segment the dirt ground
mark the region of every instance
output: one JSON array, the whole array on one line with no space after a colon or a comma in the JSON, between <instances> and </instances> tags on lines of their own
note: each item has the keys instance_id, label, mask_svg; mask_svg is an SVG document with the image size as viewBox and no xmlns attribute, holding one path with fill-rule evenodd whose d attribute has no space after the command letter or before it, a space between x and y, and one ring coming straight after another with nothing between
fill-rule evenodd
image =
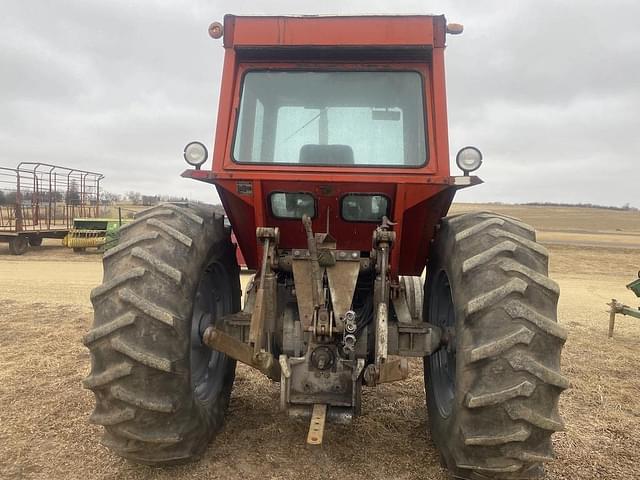
<instances>
[{"instance_id":1,"label":"dirt ground","mask_svg":"<svg viewBox=\"0 0 640 480\"><path fill-rule=\"evenodd\" d=\"M89 369L89 353L79 341L93 320L88 293L102 278L99 254L75 254L51 241L21 257L11 256L5 243L0 246L0 478L5 479L302 479L446 479L427 431L421 362L413 362L410 379L373 390L364 389L363 414L351 428L328 425L322 448L305 447L307 424L289 419L278 412L278 387L246 368L239 367L226 424L201 461L188 465L163 469L133 465L111 454L98 443L101 429L86 423L93 406L92 394L80 386ZM547 479L640 479L640 321L624 316L619 319L614 340L606 338L608 319L605 303L612 297L636 307L640 302L624 285L634 279L640 266L640 213L589 209L504 206L490 205L481 207L519 217L535 226L551 254L551 275L561 286L559 320L571 333L563 355L563 368L573 385L562 397L561 410L568 428L554 436L557 460L548 466ZM475 205L457 205L454 212L479 208Z\"/></svg>"}]
</instances>

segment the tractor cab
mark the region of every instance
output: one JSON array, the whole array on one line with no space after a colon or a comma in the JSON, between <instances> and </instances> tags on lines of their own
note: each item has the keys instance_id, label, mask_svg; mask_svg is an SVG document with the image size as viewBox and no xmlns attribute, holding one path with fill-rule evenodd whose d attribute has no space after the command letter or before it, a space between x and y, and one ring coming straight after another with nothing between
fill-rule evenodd
<instances>
[{"instance_id":1,"label":"tractor cab","mask_svg":"<svg viewBox=\"0 0 640 480\"><path fill-rule=\"evenodd\" d=\"M228 15L223 24L213 24L209 31L224 38L225 59L212 169L188 170L182 175L216 184L222 202L236 229L239 244L250 268L259 268L259 246L255 240L256 227L279 228L279 246L283 249L306 248L307 240L301 220L305 214L311 219L313 231L331 233L339 248L369 254L373 232L385 217L398 224L391 268L394 275L420 275L428 257L429 240L439 219L446 214L456 189L481 182L477 177L450 177L444 77L444 51L447 26L443 16L386 17L237 17Z\"/></svg>"}]
</instances>

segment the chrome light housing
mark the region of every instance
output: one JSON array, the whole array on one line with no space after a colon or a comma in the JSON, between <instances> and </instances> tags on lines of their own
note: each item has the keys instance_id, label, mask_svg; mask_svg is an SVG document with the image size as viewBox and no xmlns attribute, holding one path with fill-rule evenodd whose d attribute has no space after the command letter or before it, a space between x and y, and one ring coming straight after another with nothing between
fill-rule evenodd
<instances>
[{"instance_id":1,"label":"chrome light housing","mask_svg":"<svg viewBox=\"0 0 640 480\"><path fill-rule=\"evenodd\" d=\"M197 169L200 169L200 166L206 161L208 157L208 153L207 149L203 143L195 141L189 143L185 146L183 154L185 161L189 164L193 166Z\"/></svg>"},{"instance_id":2,"label":"chrome light housing","mask_svg":"<svg viewBox=\"0 0 640 480\"><path fill-rule=\"evenodd\" d=\"M456 162L458 166L464 173L466 175L478 169L482 164L483 157L481 151L477 148L472 146L468 146L459 150L456 156Z\"/></svg>"}]
</instances>

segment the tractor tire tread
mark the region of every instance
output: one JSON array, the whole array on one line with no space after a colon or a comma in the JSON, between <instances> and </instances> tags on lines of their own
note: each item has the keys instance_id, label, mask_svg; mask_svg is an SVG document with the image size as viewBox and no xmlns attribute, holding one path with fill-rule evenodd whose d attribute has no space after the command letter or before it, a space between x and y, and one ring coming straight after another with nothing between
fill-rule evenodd
<instances>
[{"instance_id":1,"label":"tractor tire tread","mask_svg":"<svg viewBox=\"0 0 640 480\"><path fill-rule=\"evenodd\" d=\"M554 369L544 366L542 363L538 362L523 352L517 351L506 356L508 362L515 371L525 371L546 383L557 387L563 390L569 388L570 384L568 379Z\"/></svg>"},{"instance_id":2,"label":"tractor tire tread","mask_svg":"<svg viewBox=\"0 0 640 480\"><path fill-rule=\"evenodd\" d=\"M131 252L132 256L141 260L146 263L148 267L160 274L165 276L171 280L177 285L180 285L182 280L182 273L178 269L173 267L168 263L149 253L145 250L139 247L134 247Z\"/></svg>"},{"instance_id":3,"label":"tractor tire tread","mask_svg":"<svg viewBox=\"0 0 640 480\"><path fill-rule=\"evenodd\" d=\"M83 338L83 344L88 347L93 343L121 329L134 325L137 317L137 314L133 312L128 312L117 317L90 330Z\"/></svg>"},{"instance_id":4,"label":"tractor tire tread","mask_svg":"<svg viewBox=\"0 0 640 480\"><path fill-rule=\"evenodd\" d=\"M120 427L116 431L121 436L128 439L144 443L161 444L175 444L180 442L182 438L178 433L166 433L158 434L145 431L138 431L131 428Z\"/></svg>"},{"instance_id":5,"label":"tractor tire tread","mask_svg":"<svg viewBox=\"0 0 640 480\"><path fill-rule=\"evenodd\" d=\"M133 268L122 273L105 282L91 291L90 297L94 304L103 296L108 294L112 291L133 279L137 279L142 277L146 274L146 269L141 267Z\"/></svg>"},{"instance_id":6,"label":"tractor tire tread","mask_svg":"<svg viewBox=\"0 0 640 480\"><path fill-rule=\"evenodd\" d=\"M474 436L463 433L464 441L466 445L489 446L495 446L507 444L515 442L523 442L528 439L531 434L531 429L522 425L518 425L515 429L508 431L493 432L482 435L476 435Z\"/></svg>"},{"instance_id":7,"label":"tractor tire tread","mask_svg":"<svg viewBox=\"0 0 640 480\"><path fill-rule=\"evenodd\" d=\"M125 241L119 241L119 243L105 252L103 256L103 261L118 254L122 252L128 252L132 246L145 242L158 239L160 233L156 232L146 232L129 239ZM129 224L125 224L120 227L120 233L125 227Z\"/></svg>"},{"instance_id":8,"label":"tractor tire tread","mask_svg":"<svg viewBox=\"0 0 640 480\"><path fill-rule=\"evenodd\" d=\"M509 416L514 420L522 420L540 429L548 431L564 431L564 426L562 420L558 417L551 416L537 411L533 408L520 403L510 403L505 408Z\"/></svg>"},{"instance_id":9,"label":"tractor tire tread","mask_svg":"<svg viewBox=\"0 0 640 480\"><path fill-rule=\"evenodd\" d=\"M105 426L110 426L129 421L135 419L135 409L127 407L122 409L110 411L106 413L99 413L95 411L89 416L89 422L93 424Z\"/></svg>"},{"instance_id":10,"label":"tractor tire tread","mask_svg":"<svg viewBox=\"0 0 640 480\"><path fill-rule=\"evenodd\" d=\"M534 240L529 239L520 234L517 234L504 229L493 228L486 233L496 238L506 238L521 244L524 247L539 255L541 257L548 260L549 254L546 248Z\"/></svg>"},{"instance_id":11,"label":"tractor tire tread","mask_svg":"<svg viewBox=\"0 0 640 480\"><path fill-rule=\"evenodd\" d=\"M516 301L509 301L502 307L509 316L514 320L524 320L535 326L542 331L547 334L555 337L563 343L566 341L568 334L566 328L560 325L550 318L538 312L532 307Z\"/></svg>"},{"instance_id":12,"label":"tractor tire tread","mask_svg":"<svg viewBox=\"0 0 640 480\"><path fill-rule=\"evenodd\" d=\"M111 338L111 347L115 350L134 361L147 367L170 373L174 372L173 362L169 359L159 354L148 351L148 350L129 343L119 336Z\"/></svg>"},{"instance_id":13,"label":"tractor tire tread","mask_svg":"<svg viewBox=\"0 0 640 480\"><path fill-rule=\"evenodd\" d=\"M171 210L161 207L162 208L153 207L153 208L140 212L134 216L135 221L125 224L120 227L120 234L131 229L140 222L144 222L149 219L161 217L175 217L175 213Z\"/></svg>"},{"instance_id":14,"label":"tractor tire tread","mask_svg":"<svg viewBox=\"0 0 640 480\"><path fill-rule=\"evenodd\" d=\"M535 333L527 327L523 326L516 331L499 338L490 341L477 347L470 351L469 356L469 361L474 362L488 358L497 356L502 354L513 347L518 344L524 344L528 345L534 337Z\"/></svg>"},{"instance_id":15,"label":"tractor tire tread","mask_svg":"<svg viewBox=\"0 0 640 480\"><path fill-rule=\"evenodd\" d=\"M158 399L148 392L134 391L120 385L115 385L109 388L109 392L113 398L121 401L122 402L138 408L155 412L168 413L176 412L176 402L165 398Z\"/></svg>"},{"instance_id":16,"label":"tractor tire tread","mask_svg":"<svg viewBox=\"0 0 640 480\"><path fill-rule=\"evenodd\" d=\"M208 443L222 425L233 383L235 363L229 363L220 393L208 404L200 403L193 390L190 373L190 356L191 314L194 293L205 266L203 262L211 255L219 255L220 262L235 268L235 255L228 255L232 248L229 230L223 226L223 218L206 207L162 204L137 214L133 221L120 229L120 243L104 254L104 283L92 291L91 298L95 311L94 326L83 338L83 343L90 349L92 360L91 374L82 383L94 392L96 400L95 409L89 421L104 426L103 444L115 453L134 462L152 465L174 464L197 458L204 452ZM234 294L234 308L239 308L239 291Z\"/></svg>"},{"instance_id":17,"label":"tractor tire tread","mask_svg":"<svg viewBox=\"0 0 640 480\"><path fill-rule=\"evenodd\" d=\"M182 321L175 314L152 301L148 300L137 294L132 290L128 288L119 289L118 296L122 302L144 314L148 317L175 329L176 323Z\"/></svg>"},{"instance_id":18,"label":"tractor tire tread","mask_svg":"<svg viewBox=\"0 0 640 480\"><path fill-rule=\"evenodd\" d=\"M145 222L149 225L155 227L159 229L181 243L189 249L193 245L193 241L191 238L164 222L155 218L150 218Z\"/></svg>"},{"instance_id":19,"label":"tractor tire tread","mask_svg":"<svg viewBox=\"0 0 640 480\"><path fill-rule=\"evenodd\" d=\"M123 362L108 367L102 372L98 374L92 374L83 380L83 386L88 389L94 390L105 386L114 381L131 374L133 366L130 362Z\"/></svg>"},{"instance_id":20,"label":"tractor tire tread","mask_svg":"<svg viewBox=\"0 0 640 480\"><path fill-rule=\"evenodd\" d=\"M506 252L513 252L517 249L517 245L513 241L506 240L468 259L463 262L462 269L463 273L467 273L478 267L488 263L489 262L499 255Z\"/></svg>"},{"instance_id":21,"label":"tractor tire tread","mask_svg":"<svg viewBox=\"0 0 640 480\"><path fill-rule=\"evenodd\" d=\"M565 428L558 412L558 399L561 391L569 387L569 380L560 373L560 356L567 330L556 322L559 291L557 283L548 278L548 250L535 242L535 230L517 219L485 212L465 214L443 220L434 247L434 257L449 266L448 275L455 275L454 308L461 319L463 332L459 332L457 378L462 394L456 405L449 438L431 424L435 441L455 477L473 479L523 479L536 478L542 470L543 463L553 458L550 435Z\"/></svg>"},{"instance_id":22,"label":"tractor tire tread","mask_svg":"<svg viewBox=\"0 0 640 480\"><path fill-rule=\"evenodd\" d=\"M468 393L465 399L465 403L468 408L475 408L499 404L511 399L524 396L526 397L531 396L535 389L535 384L525 380L517 385L486 393L475 395Z\"/></svg>"}]
</instances>

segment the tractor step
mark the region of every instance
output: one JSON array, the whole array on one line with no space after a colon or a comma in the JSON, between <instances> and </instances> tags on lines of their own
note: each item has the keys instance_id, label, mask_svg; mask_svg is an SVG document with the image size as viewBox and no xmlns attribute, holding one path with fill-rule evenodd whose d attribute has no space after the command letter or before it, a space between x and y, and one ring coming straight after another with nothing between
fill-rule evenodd
<instances>
[{"instance_id":1,"label":"tractor step","mask_svg":"<svg viewBox=\"0 0 640 480\"><path fill-rule=\"evenodd\" d=\"M307 444L314 445L320 445L322 444L325 425L327 410L327 404L314 404L307 438Z\"/></svg>"}]
</instances>

